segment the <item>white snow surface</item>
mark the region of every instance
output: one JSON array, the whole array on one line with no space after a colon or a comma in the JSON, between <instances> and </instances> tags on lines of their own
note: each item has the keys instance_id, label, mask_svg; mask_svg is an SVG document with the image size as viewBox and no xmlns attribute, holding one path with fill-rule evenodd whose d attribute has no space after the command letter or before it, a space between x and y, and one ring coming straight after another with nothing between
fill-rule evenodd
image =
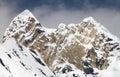
<instances>
[{"instance_id":1,"label":"white snow surface","mask_svg":"<svg viewBox=\"0 0 120 77\"><path fill-rule=\"evenodd\" d=\"M10 38L8 39L1 45L0 46L0 77L50 77L54 75L44 62L40 56L36 51L36 53L34 52L35 53L32 52L28 49L18 44L15 40L16 39Z\"/></svg>"}]
</instances>

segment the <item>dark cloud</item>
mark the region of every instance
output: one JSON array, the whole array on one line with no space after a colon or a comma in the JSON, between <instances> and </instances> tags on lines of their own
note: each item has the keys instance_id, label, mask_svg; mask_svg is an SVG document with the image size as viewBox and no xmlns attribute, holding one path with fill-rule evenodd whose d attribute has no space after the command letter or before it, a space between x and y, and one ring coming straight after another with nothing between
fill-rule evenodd
<instances>
[{"instance_id":1,"label":"dark cloud","mask_svg":"<svg viewBox=\"0 0 120 77\"><path fill-rule=\"evenodd\" d=\"M9 2L16 2L19 8L22 9L26 8L31 9L32 9L39 6L39 7L42 6L47 6L52 8L53 9L57 9L63 7L67 9L73 9L77 10L86 9L92 9L101 8L116 9L116 10L120 9L120 0L20 0L14 1L16 0L12 0Z\"/></svg>"}]
</instances>

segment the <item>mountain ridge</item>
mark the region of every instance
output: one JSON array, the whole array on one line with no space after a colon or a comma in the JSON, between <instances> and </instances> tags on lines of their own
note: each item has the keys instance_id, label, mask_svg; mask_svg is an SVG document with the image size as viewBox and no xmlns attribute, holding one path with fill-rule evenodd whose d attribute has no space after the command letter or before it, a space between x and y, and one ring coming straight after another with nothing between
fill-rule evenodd
<instances>
[{"instance_id":1,"label":"mountain ridge","mask_svg":"<svg viewBox=\"0 0 120 77\"><path fill-rule=\"evenodd\" d=\"M76 77L85 77L87 74L87 77L95 76L96 77L104 77L107 75L102 71L106 70L107 72L111 72L108 70L114 71L115 66L112 66L116 63L119 63L119 61L115 60L120 56L115 54L116 53L120 54L119 53L120 49L120 42L118 38L110 33L105 27L96 21L91 17L85 18L81 23L77 24L71 24L67 26L64 24L60 24L57 29L50 29L43 27L29 10L26 10L20 14L16 17L15 17L11 23L9 28L7 28L3 38L3 44L6 40L6 38L14 38L21 44L30 50L34 50L40 53L40 54L42 58L50 69L54 72L57 77L66 77L64 76L71 77L69 76ZM112 75L108 77L114 77L114 75ZM114 58L114 61L111 60ZM118 71L119 73L119 68Z\"/></svg>"}]
</instances>

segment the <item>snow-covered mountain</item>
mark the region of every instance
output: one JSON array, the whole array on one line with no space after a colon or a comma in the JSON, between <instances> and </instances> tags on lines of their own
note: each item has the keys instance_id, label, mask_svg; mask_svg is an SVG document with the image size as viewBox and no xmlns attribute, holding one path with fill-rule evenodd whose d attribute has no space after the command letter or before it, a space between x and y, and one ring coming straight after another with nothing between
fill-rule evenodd
<instances>
[{"instance_id":1,"label":"snow-covered mountain","mask_svg":"<svg viewBox=\"0 0 120 77\"><path fill-rule=\"evenodd\" d=\"M26 50L23 50L24 53L28 53L31 57L25 57L21 56L23 61L24 60L29 63L34 70L31 72L36 71L36 73L41 73L37 76L41 77L45 75L48 77L53 76L53 72L55 76L56 77L107 77L105 76L112 77L119 77L120 73L120 64L119 66L120 60L120 42L118 38L112 34L103 26L99 23L95 21L92 17L85 18L81 23L77 24L71 24L67 26L64 24L60 24L57 29L50 29L46 28L38 22L38 21L34 16L29 10L26 10L14 18L10 25L5 32L4 36L3 37L3 42L2 48L6 48L4 47L4 43L8 48L7 52L13 49L17 50L18 50L19 55L22 54L20 50L19 49L19 45L23 45L22 47ZM13 47L9 49L10 44L6 44L7 40L8 42L10 38L14 38L17 42L17 44L14 44ZM34 60L35 61L39 59L40 60L40 64L39 66L35 65L39 62L38 60L36 64L30 61ZM29 71L30 74L25 73L26 77L28 75L32 76L34 74L30 72ZM43 71L38 72L38 67ZM40 54L36 59L36 54L40 53ZM19 58L18 56L17 62L20 64L19 62ZM20 65L16 65L21 69ZM16 67L10 67L12 68L10 69L14 68ZM14 46L18 46L17 48L15 47ZM2 62L3 61L4 63L4 60L0 61ZM48 70L47 66L48 67L50 68ZM10 52L14 52L13 50ZM12 60L15 61L17 60ZM24 72L25 68L23 71Z\"/></svg>"}]
</instances>

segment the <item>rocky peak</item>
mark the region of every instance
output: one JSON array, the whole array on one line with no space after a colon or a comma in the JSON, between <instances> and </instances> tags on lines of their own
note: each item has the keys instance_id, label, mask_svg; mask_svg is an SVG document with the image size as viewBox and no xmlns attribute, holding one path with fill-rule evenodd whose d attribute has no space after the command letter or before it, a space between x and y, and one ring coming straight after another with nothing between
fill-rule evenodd
<instances>
[{"instance_id":1,"label":"rocky peak","mask_svg":"<svg viewBox=\"0 0 120 77\"><path fill-rule=\"evenodd\" d=\"M3 41L4 40L7 38L11 37L15 37L17 39L21 38L26 35L26 38L30 33L34 33L32 32L31 32L34 28L38 26L38 27L42 27L35 17L34 16L29 10L26 10L24 11L14 18L7 29L6 29L5 33L3 37Z\"/></svg>"},{"instance_id":2,"label":"rocky peak","mask_svg":"<svg viewBox=\"0 0 120 77\"><path fill-rule=\"evenodd\" d=\"M74 71L79 70L79 73L82 73L82 75L87 74L97 75L101 73L95 73L103 70L107 70L111 65L112 61L111 57L113 57L115 58L119 56L114 53L118 53L120 50L120 42L118 38L110 33L105 27L96 21L91 17L85 18L81 23L77 24L71 24L67 26L64 24L60 24L57 29L48 29L40 25L40 24L34 16L27 10L25 10L25 11L16 17L15 18L10 25L10 26L6 31L4 35L4 40L8 37L13 37L20 43L31 50L35 50L39 52L41 55L41 56L51 70L56 74L60 75L64 74L68 75L69 74L73 74L70 72L74 72L74 76L73 77L82 76L77 73L77 76L76 75Z\"/></svg>"}]
</instances>

